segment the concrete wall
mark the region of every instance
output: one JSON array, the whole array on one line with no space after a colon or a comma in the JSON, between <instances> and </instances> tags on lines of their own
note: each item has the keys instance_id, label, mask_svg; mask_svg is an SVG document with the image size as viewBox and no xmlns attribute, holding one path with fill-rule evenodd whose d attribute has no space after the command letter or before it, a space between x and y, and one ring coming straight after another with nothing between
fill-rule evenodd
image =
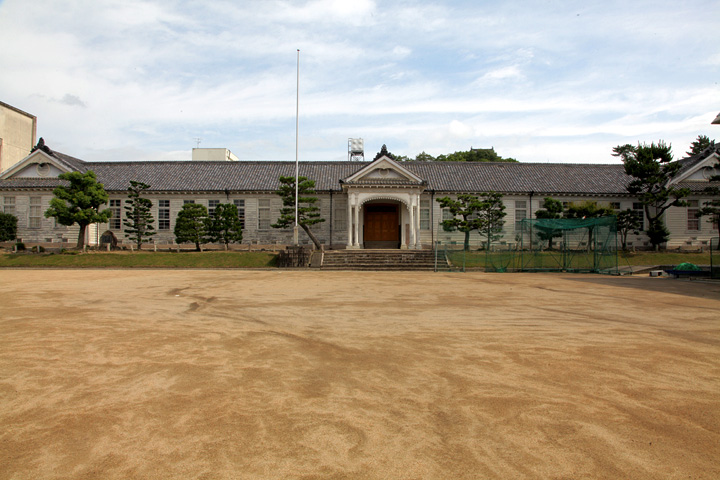
<instances>
[{"instance_id":1,"label":"concrete wall","mask_svg":"<svg viewBox=\"0 0 720 480\"><path fill-rule=\"evenodd\" d=\"M32 148L36 143L36 133L37 121L36 117L29 114L4 103L0 102L0 172L3 172L27 156Z\"/></svg>"}]
</instances>

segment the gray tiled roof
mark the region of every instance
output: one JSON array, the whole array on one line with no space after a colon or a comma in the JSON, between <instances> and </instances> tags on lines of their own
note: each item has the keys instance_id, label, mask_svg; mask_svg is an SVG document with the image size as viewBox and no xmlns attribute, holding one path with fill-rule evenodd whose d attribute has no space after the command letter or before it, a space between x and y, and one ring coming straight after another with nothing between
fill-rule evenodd
<instances>
[{"instance_id":1,"label":"gray tiled roof","mask_svg":"<svg viewBox=\"0 0 720 480\"><path fill-rule=\"evenodd\" d=\"M513 163L453 162L410 162L402 165L428 182L428 188L435 190L461 192L478 192L495 191L503 193L528 192L555 194L627 194L627 186L631 178L625 174L623 165Z\"/></svg>"},{"instance_id":2,"label":"gray tiled roof","mask_svg":"<svg viewBox=\"0 0 720 480\"><path fill-rule=\"evenodd\" d=\"M60 160L68 166L73 169L82 172L86 172L86 162L83 161L74 157L57 152L53 152L52 155Z\"/></svg>"},{"instance_id":3,"label":"gray tiled roof","mask_svg":"<svg viewBox=\"0 0 720 480\"><path fill-rule=\"evenodd\" d=\"M426 181L427 189L443 192L475 192L496 191L507 194L511 193L624 195L629 179L621 165L505 163L422 162L405 162L402 166ZM65 162L82 171L93 170L108 191L126 190L131 179L149 184L152 191L273 191L277 189L279 176L294 176L295 162L209 162L187 161L86 162L54 152ZM341 191L341 181L367 166L368 162L343 162L299 162L300 175L316 180L316 191ZM10 188L50 187L60 183L55 179L7 179L0 184Z\"/></svg>"},{"instance_id":4,"label":"gray tiled roof","mask_svg":"<svg viewBox=\"0 0 720 480\"><path fill-rule=\"evenodd\" d=\"M720 143L710 146L698 154L696 155L684 158L677 161L682 165L678 171L677 175L680 176L684 173L691 169L696 165L714 153L720 155Z\"/></svg>"},{"instance_id":5,"label":"gray tiled roof","mask_svg":"<svg viewBox=\"0 0 720 480\"><path fill-rule=\"evenodd\" d=\"M624 172L622 165L578 165L556 164L423 162L410 162L402 164L405 168L427 181L427 188L431 190L454 192L477 192L494 190L505 193L520 192L598 194L625 194L629 178ZM139 180L151 185L153 191L270 191L277 190L279 176L294 176L295 162L174 162L126 162L121 163L101 162L87 163L86 168L94 171L107 190L125 190L131 180ZM367 165L367 162L300 162L300 175L316 180L316 191L341 191L340 180L348 177Z\"/></svg>"},{"instance_id":6,"label":"gray tiled roof","mask_svg":"<svg viewBox=\"0 0 720 480\"><path fill-rule=\"evenodd\" d=\"M679 182L675 185L681 188L685 188L689 189L693 193L703 193L707 187L711 187L720 188L720 182L691 181L686 181L684 182Z\"/></svg>"}]
</instances>

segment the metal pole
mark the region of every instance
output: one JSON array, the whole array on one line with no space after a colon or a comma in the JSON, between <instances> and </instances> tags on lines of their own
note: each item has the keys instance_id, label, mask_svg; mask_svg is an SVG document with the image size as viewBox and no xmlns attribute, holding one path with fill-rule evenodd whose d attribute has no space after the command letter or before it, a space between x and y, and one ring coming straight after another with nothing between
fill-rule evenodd
<instances>
[{"instance_id":1,"label":"metal pole","mask_svg":"<svg viewBox=\"0 0 720 480\"><path fill-rule=\"evenodd\" d=\"M299 180L299 67L300 49L297 49L297 74L296 97L296 148L295 171L295 215L294 238L294 244L296 247L299 243L298 232L298 198L299 186L298 188Z\"/></svg>"}]
</instances>

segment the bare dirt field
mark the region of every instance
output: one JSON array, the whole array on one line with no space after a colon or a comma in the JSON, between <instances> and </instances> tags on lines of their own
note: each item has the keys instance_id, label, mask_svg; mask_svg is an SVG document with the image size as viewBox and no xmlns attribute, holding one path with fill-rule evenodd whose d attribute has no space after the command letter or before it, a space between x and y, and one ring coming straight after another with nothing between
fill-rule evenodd
<instances>
[{"instance_id":1,"label":"bare dirt field","mask_svg":"<svg viewBox=\"0 0 720 480\"><path fill-rule=\"evenodd\" d=\"M0 275L0 479L524 479L720 479L720 284L653 278L552 274L468 274L205 270L1 270Z\"/></svg>"}]
</instances>

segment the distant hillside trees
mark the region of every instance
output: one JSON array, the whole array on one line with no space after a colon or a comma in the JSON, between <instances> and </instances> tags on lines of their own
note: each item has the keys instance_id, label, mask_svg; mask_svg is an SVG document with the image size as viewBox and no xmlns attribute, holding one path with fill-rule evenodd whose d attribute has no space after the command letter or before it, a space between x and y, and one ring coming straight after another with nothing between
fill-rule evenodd
<instances>
[{"instance_id":1,"label":"distant hillside trees","mask_svg":"<svg viewBox=\"0 0 720 480\"><path fill-rule=\"evenodd\" d=\"M426 162L432 161L451 162L517 162L517 160L512 158L504 158L496 153L493 147L487 149L479 148L478 149L472 148L467 151L458 151L448 154L442 154L435 157L423 151L414 158L402 155L396 155L388 151L387 146L383 145L380 151L376 155L373 160L376 160L382 156L386 156L396 161L405 162L411 161Z\"/></svg>"}]
</instances>

